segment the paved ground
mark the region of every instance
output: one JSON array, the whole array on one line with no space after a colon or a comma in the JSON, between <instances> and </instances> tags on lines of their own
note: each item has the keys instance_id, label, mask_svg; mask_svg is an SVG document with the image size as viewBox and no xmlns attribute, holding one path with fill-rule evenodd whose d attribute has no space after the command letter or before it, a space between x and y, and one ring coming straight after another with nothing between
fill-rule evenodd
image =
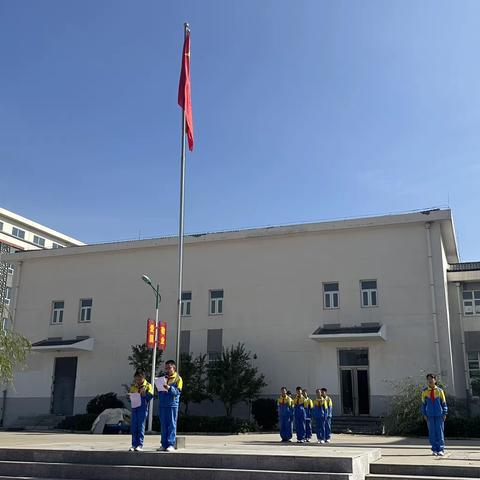
<instances>
[{"instance_id":1,"label":"paved ground","mask_svg":"<svg viewBox=\"0 0 480 480\"><path fill-rule=\"evenodd\" d=\"M313 455L318 456L329 455L353 455L357 452L381 448L382 457L378 462L385 463L428 464L441 461L444 465L473 465L480 466L480 440L447 440L447 449L445 457L432 457L426 439L356 435L335 435L331 445L307 444L280 444L278 435L270 434L248 434L246 435L187 435L185 452L208 453L257 453L284 455ZM127 450L130 445L130 435L101 435L33 432L0 432L0 448L74 449L79 450ZM154 451L159 444L159 435L146 435L145 451Z\"/></svg>"}]
</instances>

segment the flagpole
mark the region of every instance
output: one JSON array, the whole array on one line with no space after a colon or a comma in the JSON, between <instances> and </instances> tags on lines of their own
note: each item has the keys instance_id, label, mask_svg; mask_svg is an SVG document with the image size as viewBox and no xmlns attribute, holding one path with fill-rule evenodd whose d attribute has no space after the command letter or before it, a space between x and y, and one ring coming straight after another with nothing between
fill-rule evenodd
<instances>
[{"instance_id":1,"label":"flagpole","mask_svg":"<svg viewBox=\"0 0 480 480\"><path fill-rule=\"evenodd\" d=\"M176 343L176 355L175 359L178 372L180 369L180 347L181 325L182 286L183 282L183 262L184 240L184 192L185 182L186 160L186 124L185 109L182 108L182 131L181 154L180 185L180 202L179 223L178 246L178 278L177 301L177 320ZM185 40L189 31L190 31L188 23L184 23L184 40Z\"/></svg>"}]
</instances>

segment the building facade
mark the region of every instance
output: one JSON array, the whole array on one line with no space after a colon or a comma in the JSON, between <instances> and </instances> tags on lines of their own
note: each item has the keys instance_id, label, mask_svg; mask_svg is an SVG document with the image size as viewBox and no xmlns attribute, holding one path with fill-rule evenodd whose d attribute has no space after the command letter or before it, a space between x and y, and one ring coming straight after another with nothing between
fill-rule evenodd
<instances>
[{"instance_id":1,"label":"building facade","mask_svg":"<svg viewBox=\"0 0 480 480\"><path fill-rule=\"evenodd\" d=\"M421 380L428 371L440 373L450 395L463 399L479 393L472 378L480 378L480 302L477 303L480 269L467 270L459 261L451 210L438 211L189 236L185 240L181 351L195 354L206 353L213 362L224 348L242 342L256 357L253 361L266 378L265 396L274 397L284 383L293 390L298 384L311 390L326 386L334 399L336 415L380 415L385 411L398 383L406 378ZM87 402L97 394L113 391L123 395L123 384L130 382L132 374L127 358L133 345L145 342L146 319L154 316L154 297L140 278L144 273L161 285L160 319L168 323L166 358L174 357L176 321L177 238L156 239L8 254L7 261L17 266L15 274L21 278L14 293L14 328L30 338L34 345L27 370L17 373L14 388L8 390L4 406L6 425L20 415L84 413Z\"/></svg>"},{"instance_id":2,"label":"building facade","mask_svg":"<svg viewBox=\"0 0 480 480\"><path fill-rule=\"evenodd\" d=\"M0 207L0 305L1 307L0 318L3 328L7 325L10 315L10 308L12 301L13 280L14 266L7 262L2 262L2 256L12 252L18 251L63 248L63 247L84 245L83 243L54 230Z\"/></svg>"}]
</instances>

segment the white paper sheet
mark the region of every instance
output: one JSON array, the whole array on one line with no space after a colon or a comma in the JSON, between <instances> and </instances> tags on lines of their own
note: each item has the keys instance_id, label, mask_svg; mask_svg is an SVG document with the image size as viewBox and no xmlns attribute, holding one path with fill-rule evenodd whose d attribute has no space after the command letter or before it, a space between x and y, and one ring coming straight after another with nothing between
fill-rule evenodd
<instances>
[{"instance_id":1,"label":"white paper sheet","mask_svg":"<svg viewBox=\"0 0 480 480\"><path fill-rule=\"evenodd\" d=\"M132 393L128 394L130 395L131 406L132 408L136 408L141 406L141 397L140 393Z\"/></svg>"},{"instance_id":2,"label":"white paper sheet","mask_svg":"<svg viewBox=\"0 0 480 480\"><path fill-rule=\"evenodd\" d=\"M159 377L155 378L155 386L156 386L158 391L160 392L164 392L166 391L164 387L164 386L166 383L166 377L162 376L163 377Z\"/></svg>"}]
</instances>

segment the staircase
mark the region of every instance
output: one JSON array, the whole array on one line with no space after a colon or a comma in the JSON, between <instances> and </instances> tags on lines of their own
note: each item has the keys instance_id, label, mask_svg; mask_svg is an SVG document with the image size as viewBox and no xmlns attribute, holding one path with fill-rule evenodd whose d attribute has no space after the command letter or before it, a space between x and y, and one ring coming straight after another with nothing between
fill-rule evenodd
<instances>
[{"instance_id":1,"label":"staircase","mask_svg":"<svg viewBox=\"0 0 480 480\"><path fill-rule=\"evenodd\" d=\"M53 430L61 421L65 419L65 416L52 414L44 414L46 415L26 416L21 416L16 419L8 429L9 430Z\"/></svg>"},{"instance_id":2,"label":"staircase","mask_svg":"<svg viewBox=\"0 0 480 480\"><path fill-rule=\"evenodd\" d=\"M366 480L463 480L480 477L480 467L466 462L462 465L445 465L443 462L446 457L443 457L434 463L436 464L420 465L396 464L378 464L372 463L370 466L370 474L366 475Z\"/></svg>"},{"instance_id":3,"label":"staircase","mask_svg":"<svg viewBox=\"0 0 480 480\"><path fill-rule=\"evenodd\" d=\"M302 456L301 452L293 447L292 455L244 453L157 453L151 452L133 453L118 451L43 450L35 449L0 449L0 480L28 479L99 480L130 480L134 478L145 480L298 480L364 480L370 460L376 460L380 455L379 450L347 456L338 453L334 456L318 455Z\"/></svg>"},{"instance_id":4,"label":"staircase","mask_svg":"<svg viewBox=\"0 0 480 480\"><path fill-rule=\"evenodd\" d=\"M380 417L365 417L343 416L333 417L332 422L332 427L333 433L347 433L373 435L384 434L384 428L382 420Z\"/></svg>"}]
</instances>

